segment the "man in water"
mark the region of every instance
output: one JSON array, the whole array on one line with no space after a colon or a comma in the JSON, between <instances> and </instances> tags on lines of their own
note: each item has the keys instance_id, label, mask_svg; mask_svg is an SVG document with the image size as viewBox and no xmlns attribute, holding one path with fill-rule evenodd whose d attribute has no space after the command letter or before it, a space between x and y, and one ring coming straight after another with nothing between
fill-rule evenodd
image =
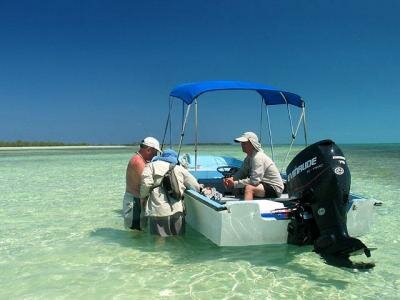
<instances>
[{"instance_id":1,"label":"man in water","mask_svg":"<svg viewBox=\"0 0 400 300\"><path fill-rule=\"evenodd\" d=\"M195 177L186 169L178 164L178 155L173 149L166 149L161 155L154 158L153 161L145 166L142 176L140 190L140 195L142 199L147 198L146 206L146 215L149 216L149 225L150 233L164 237L172 235L183 235L185 232L185 223L183 199L183 194L185 190L189 188L198 191L200 190L200 186ZM171 174L170 177L170 186L165 185L163 181L165 174L170 170Z\"/></svg>"},{"instance_id":2,"label":"man in water","mask_svg":"<svg viewBox=\"0 0 400 300\"><path fill-rule=\"evenodd\" d=\"M124 224L127 228L140 230L140 220L142 201L140 201L140 186L141 176L146 164L150 162L153 157L157 155L157 152L161 152L158 140L152 137L146 137L140 144L139 150L129 161L126 171L126 189L123 201L123 208Z\"/></svg>"},{"instance_id":3,"label":"man in water","mask_svg":"<svg viewBox=\"0 0 400 300\"><path fill-rule=\"evenodd\" d=\"M236 142L240 142L243 152L247 154L247 155L240 169L231 177L224 179L224 184L227 189L244 189L244 200L251 200L255 197L275 198L280 197L284 188L283 182L279 171L274 162L266 155L262 149L256 134L252 132L246 132L234 140Z\"/></svg>"}]
</instances>

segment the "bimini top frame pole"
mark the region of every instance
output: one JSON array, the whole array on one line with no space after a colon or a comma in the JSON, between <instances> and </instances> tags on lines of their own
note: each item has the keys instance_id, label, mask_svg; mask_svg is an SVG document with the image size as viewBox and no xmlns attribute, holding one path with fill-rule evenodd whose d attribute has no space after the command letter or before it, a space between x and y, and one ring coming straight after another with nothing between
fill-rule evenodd
<instances>
[{"instance_id":1,"label":"bimini top frame pole","mask_svg":"<svg viewBox=\"0 0 400 300\"><path fill-rule=\"evenodd\" d=\"M268 105L266 105L265 108L266 108L266 112L268 125L269 136L271 152L272 160L274 160L274 151L273 144L272 133L270 121L269 110Z\"/></svg>"},{"instance_id":2,"label":"bimini top frame pole","mask_svg":"<svg viewBox=\"0 0 400 300\"><path fill-rule=\"evenodd\" d=\"M198 104L197 97L194 102L195 104L195 151L195 171L197 171L197 165L198 147Z\"/></svg>"},{"instance_id":3,"label":"bimini top frame pole","mask_svg":"<svg viewBox=\"0 0 400 300\"><path fill-rule=\"evenodd\" d=\"M195 146L196 158L197 160L198 129L197 110L197 99L201 94L212 91L225 90L252 90L260 94L264 102L267 106L284 104L288 107L291 105L296 106L304 110L305 105L303 99L299 95L289 92L270 86L262 84L239 81L205 81L201 82L196 82L179 85L170 92L170 96L181 99L184 103L188 105L185 116L183 121L178 154L180 153L186 124L190 109L191 104L195 101L196 113L195 119L196 137ZM293 128L290 110L289 111L289 119L291 123L292 139L294 138L297 133L293 132ZM169 115L166 126L171 125L170 114ZM270 127L269 126L270 136L270 141L272 146L272 136ZM163 144L166 133L166 130L164 133ZM305 124L304 114L303 115L303 120ZM304 130L306 128L304 123Z\"/></svg>"},{"instance_id":4,"label":"bimini top frame pole","mask_svg":"<svg viewBox=\"0 0 400 300\"><path fill-rule=\"evenodd\" d=\"M164 144L165 146L166 141L165 141L168 129L169 129L169 132L170 146L172 146L171 127L171 120L172 102L172 97L169 97L169 107L167 119L165 127L163 136L161 149L163 149Z\"/></svg>"},{"instance_id":5,"label":"bimini top frame pole","mask_svg":"<svg viewBox=\"0 0 400 300\"><path fill-rule=\"evenodd\" d=\"M187 107L185 116L183 121L181 134L180 137L178 152L178 157L179 157L182 145L184 134L187 122L187 121L189 114L191 106L191 104L190 103Z\"/></svg>"}]
</instances>

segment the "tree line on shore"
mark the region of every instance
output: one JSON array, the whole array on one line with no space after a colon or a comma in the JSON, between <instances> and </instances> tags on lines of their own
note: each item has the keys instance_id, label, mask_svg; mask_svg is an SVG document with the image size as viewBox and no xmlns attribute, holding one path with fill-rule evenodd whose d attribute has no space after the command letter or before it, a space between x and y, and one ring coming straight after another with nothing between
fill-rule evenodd
<instances>
[{"instance_id":1,"label":"tree line on shore","mask_svg":"<svg viewBox=\"0 0 400 300\"><path fill-rule=\"evenodd\" d=\"M52 146L101 146L105 144L100 144L78 143L68 143L52 141L31 141L17 140L15 141L0 141L0 147L31 147ZM231 143L198 143L201 145L228 145ZM124 144L120 144L118 145L129 146L136 146L140 144L139 141L138 143ZM189 143L185 145L194 145L191 143ZM111 144L106 144L109 145Z\"/></svg>"},{"instance_id":2,"label":"tree line on shore","mask_svg":"<svg viewBox=\"0 0 400 300\"><path fill-rule=\"evenodd\" d=\"M0 141L0 147L28 147L49 146L87 146L90 144L86 143L68 143L49 141L28 141L18 140L16 141Z\"/></svg>"}]
</instances>

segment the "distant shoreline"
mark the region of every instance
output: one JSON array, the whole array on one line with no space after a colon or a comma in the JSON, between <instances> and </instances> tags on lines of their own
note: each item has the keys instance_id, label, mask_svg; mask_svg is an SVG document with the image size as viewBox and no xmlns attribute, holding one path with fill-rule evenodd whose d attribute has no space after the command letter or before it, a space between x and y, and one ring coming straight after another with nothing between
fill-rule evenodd
<instances>
[{"instance_id":1,"label":"distant shoreline","mask_svg":"<svg viewBox=\"0 0 400 300\"><path fill-rule=\"evenodd\" d=\"M119 149L126 148L137 147L140 145L138 144L128 144L126 145L52 145L30 146L0 146L0 151L5 150L37 150L41 149L46 150L55 149L53 150L60 149ZM211 146L209 145L215 146L230 145L232 144L224 143L212 143L214 144L209 143L205 143L203 144L199 144L199 146ZM182 146L193 146L193 144L185 144Z\"/></svg>"},{"instance_id":2,"label":"distant shoreline","mask_svg":"<svg viewBox=\"0 0 400 300\"><path fill-rule=\"evenodd\" d=\"M132 144L119 144L121 145L113 144L99 144L77 143L69 144L58 142L27 142L23 141L9 142L0 141L0 150L26 150L33 149L31 150L44 149L42 150L51 149L112 149L138 147L140 143ZM374 145L399 145L400 143L392 143L337 143L338 145L345 146L351 146ZM199 143L198 146L223 146L234 145L233 143ZM183 144L183 146L194 146L193 142L187 144ZM276 144L273 146L289 146L286 144ZM263 147L269 147L269 144L264 144ZM304 146L302 143L296 146Z\"/></svg>"},{"instance_id":3,"label":"distant shoreline","mask_svg":"<svg viewBox=\"0 0 400 300\"><path fill-rule=\"evenodd\" d=\"M0 141L0 149L7 149L7 150L16 148L17 149L25 148L29 149L36 148L40 149L49 148L53 148L60 149L64 147L67 148L119 148L139 146L140 142L136 143L128 144L100 144L78 143L68 143L48 141L25 141L19 140L10 142L8 141ZM232 143L199 143L199 145L229 145ZM190 146L195 144L189 142L188 144L184 144L184 146Z\"/></svg>"},{"instance_id":4,"label":"distant shoreline","mask_svg":"<svg viewBox=\"0 0 400 300\"><path fill-rule=\"evenodd\" d=\"M21 140L13 141L0 141L0 149L14 149L26 148L30 149L35 148L41 149L48 148L57 148L59 149L64 147L69 148L118 148L132 146L136 146L139 144L122 144L118 145L108 144L100 144L78 143L68 143L49 141L25 141Z\"/></svg>"},{"instance_id":5,"label":"distant shoreline","mask_svg":"<svg viewBox=\"0 0 400 300\"><path fill-rule=\"evenodd\" d=\"M16 146L8 147L0 146L0 151L5 150L36 150L41 149L45 150L56 149L111 149L126 148L134 146L135 145L65 145L61 146Z\"/></svg>"}]
</instances>

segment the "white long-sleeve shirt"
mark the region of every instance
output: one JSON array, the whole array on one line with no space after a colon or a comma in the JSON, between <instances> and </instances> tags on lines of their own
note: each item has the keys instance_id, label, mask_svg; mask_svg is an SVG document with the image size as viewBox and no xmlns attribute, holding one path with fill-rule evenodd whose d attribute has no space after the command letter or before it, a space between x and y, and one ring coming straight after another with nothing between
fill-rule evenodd
<instances>
[{"instance_id":1,"label":"white long-sleeve shirt","mask_svg":"<svg viewBox=\"0 0 400 300\"><path fill-rule=\"evenodd\" d=\"M160 185L163 177L169 169L170 163L160 160L158 160L147 164L144 169L141 177L140 198L144 198L148 197L145 210L145 214L148 216L169 216L174 214L177 212L183 212L183 205L182 200L173 199L169 202L164 190ZM173 170L173 171L176 176L181 193L183 194L184 190L189 189L193 189L199 192L200 187L196 179L188 170L178 164Z\"/></svg>"},{"instance_id":2,"label":"white long-sleeve shirt","mask_svg":"<svg viewBox=\"0 0 400 300\"><path fill-rule=\"evenodd\" d=\"M250 184L256 186L262 182L264 182L272 186L278 194L281 194L284 188L283 182L279 171L274 162L261 150L259 151L254 151L251 156L247 156L238 172L234 174L234 188L242 188L246 185Z\"/></svg>"}]
</instances>

